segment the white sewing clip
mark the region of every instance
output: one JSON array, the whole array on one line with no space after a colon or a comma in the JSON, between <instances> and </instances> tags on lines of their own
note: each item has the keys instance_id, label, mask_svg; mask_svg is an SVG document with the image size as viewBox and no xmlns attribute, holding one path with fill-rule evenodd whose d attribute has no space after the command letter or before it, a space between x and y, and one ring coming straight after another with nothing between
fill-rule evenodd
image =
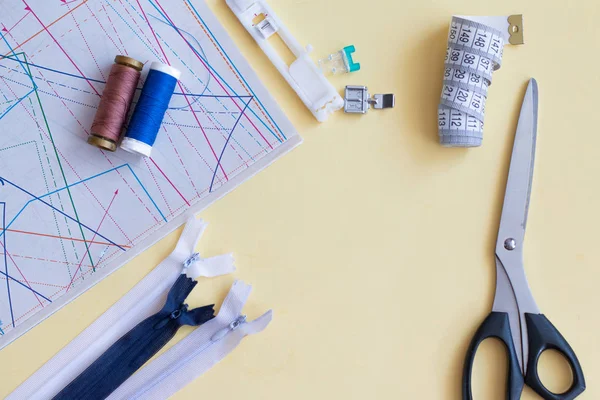
<instances>
[{"instance_id":1,"label":"white sewing clip","mask_svg":"<svg viewBox=\"0 0 600 400\"><path fill-rule=\"evenodd\" d=\"M264 52L319 122L325 122L329 115L343 107L344 101L308 54L313 50L309 44L305 50L292 35L287 28L264 0L226 0L227 4ZM296 58L289 66L281 57L273 46L269 43L268 38L277 33Z\"/></svg>"}]
</instances>

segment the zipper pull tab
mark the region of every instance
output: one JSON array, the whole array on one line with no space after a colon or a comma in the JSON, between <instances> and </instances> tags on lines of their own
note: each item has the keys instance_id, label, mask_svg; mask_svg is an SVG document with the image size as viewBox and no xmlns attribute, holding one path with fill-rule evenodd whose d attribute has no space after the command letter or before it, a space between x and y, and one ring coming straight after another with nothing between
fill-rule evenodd
<instances>
[{"instance_id":1,"label":"zipper pull tab","mask_svg":"<svg viewBox=\"0 0 600 400\"><path fill-rule=\"evenodd\" d=\"M191 265L200 260L201 260L200 254L198 253L194 253L187 259L186 259L183 265L184 270L188 269Z\"/></svg>"},{"instance_id":2,"label":"zipper pull tab","mask_svg":"<svg viewBox=\"0 0 600 400\"><path fill-rule=\"evenodd\" d=\"M174 320L179 318L180 317L182 313L186 312L188 309L188 305L184 303L185 304L182 304L180 308L175 310L170 314L169 318Z\"/></svg>"},{"instance_id":3,"label":"zipper pull tab","mask_svg":"<svg viewBox=\"0 0 600 400\"><path fill-rule=\"evenodd\" d=\"M182 304L179 308L175 310L167 317L163 319L156 324L154 325L154 329L160 329L167 325L168 324L170 320L174 320L178 319L181 315L183 313L187 311L188 309L188 305L186 304Z\"/></svg>"},{"instance_id":4,"label":"zipper pull tab","mask_svg":"<svg viewBox=\"0 0 600 400\"><path fill-rule=\"evenodd\" d=\"M241 315L233 321L226 327L218 331L211 337L211 341L216 342L220 340L224 337L230 332L231 332L235 330L241 325L245 323L247 318L246 315Z\"/></svg>"}]
</instances>

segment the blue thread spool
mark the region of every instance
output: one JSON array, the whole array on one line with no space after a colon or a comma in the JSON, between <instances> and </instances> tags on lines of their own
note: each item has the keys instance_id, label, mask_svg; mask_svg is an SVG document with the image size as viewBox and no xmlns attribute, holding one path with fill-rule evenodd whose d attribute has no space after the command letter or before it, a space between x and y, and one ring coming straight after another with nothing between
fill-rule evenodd
<instances>
[{"instance_id":1,"label":"blue thread spool","mask_svg":"<svg viewBox=\"0 0 600 400\"><path fill-rule=\"evenodd\" d=\"M171 98L178 80L181 74L178 70L170 66L157 62L153 62L151 66L136 107L131 118L126 134L121 144L122 149L132 153L150 157L152 148L156 139Z\"/></svg>"}]
</instances>

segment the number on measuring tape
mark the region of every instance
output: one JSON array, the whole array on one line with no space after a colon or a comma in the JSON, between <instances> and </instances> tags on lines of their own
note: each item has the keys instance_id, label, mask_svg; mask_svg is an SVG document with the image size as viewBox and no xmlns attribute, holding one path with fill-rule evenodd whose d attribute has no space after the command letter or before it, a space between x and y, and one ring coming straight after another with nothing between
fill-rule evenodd
<instances>
[{"instance_id":1,"label":"number on measuring tape","mask_svg":"<svg viewBox=\"0 0 600 400\"><path fill-rule=\"evenodd\" d=\"M503 50L505 42L502 33L491 27L471 21L455 17L452 22L448 40L448 45L454 49L459 49L467 51L477 55L491 59L494 63L495 69L499 69L501 65Z\"/></svg>"},{"instance_id":2,"label":"number on measuring tape","mask_svg":"<svg viewBox=\"0 0 600 400\"><path fill-rule=\"evenodd\" d=\"M483 75L487 80L491 82L494 69L496 64L489 58L461 49L454 49L448 46L445 62L446 67L449 67L465 69L470 72Z\"/></svg>"},{"instance_id":3,"label":"number on measuring tape","mask_svg":"<svg viewBox=\"0 0 600 400\"><path fill-rule=\"evenodd\" d=\"M454 140L453 144L461 144L460 139L476 139L480 137L483 131L483 122L474 117L463 112L442 106L440 106L438 110L438 124L440 135L447 139L449 141Z\"/></svg>"},{"instance_id":4,"label":"number on measuring tape","mask_svg":"<svg viewBox=\"0 0 600 400\"><path fill-rule=\"evenodd\" d=\"M492 27L473 21L458 17L454 17L451 23L448 38L448 45L446 54L443 84L438 116L438 125L440 137L442 144L452 146L480 146L483 136L483 124L488 93L494 71L498 70L501 66L505 41L503 33Z\"/></svg>"},{"instance_id":5,"label":"number on measuring tape","mask_svg":"<svg viewBox=\"0 0 600 400\"><path fill-rule=\"evenodd\" d=\"M483 95L472 90L466 88L445 84L443 87L441 104L443 104L451 108L462 111L482 121L484 120L486 97Z\"/></svg>"},{"instance_id":6,"label":"number on measuring tape","mask_svg":"<svg viewBox=\"0 0 600 400\"><path fill-rule=\"evenodd\" d=\"M441 106L438 111L438 126L445 131L454 131L477 132L483 129L483 123L477 119L465 113Z\"/></svg>"},{"instance_id":7,"label":"number on measuring tape","mask_svg":"<svg viewBox=\"0 0 600 400\"><path fill-rule=\"evenodd\" d=\"M446 67L444 74L444 84L458 87L468 89L487 97L488 89L489 88L488 79L485 79L483 75L469 71L469 70L461 68L454 68Z\"/></svg>"}]
</instances>

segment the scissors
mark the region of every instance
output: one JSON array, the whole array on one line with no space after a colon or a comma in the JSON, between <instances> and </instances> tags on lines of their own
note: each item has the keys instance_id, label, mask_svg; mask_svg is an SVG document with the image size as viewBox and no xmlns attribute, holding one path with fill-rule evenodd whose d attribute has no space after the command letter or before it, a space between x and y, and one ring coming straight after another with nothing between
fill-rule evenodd
<instances>
[{"instance_id":1,"label":"scissors","mask_svg":"<svg viewBox=\"0 0 600 400\"><path fill-rule=\"evenodd\" d=\"M480 344L488 338L497 338L505 344L508 355L507 400L519 400L525 383L545 400L569 400L575 398L584 391L586 386L581 366L572 348L556 328L540 311L534 299L525 275L523 259L523 247L532 183L535 153L538 110L538 89L536 80L531 78L523 101L515 138L495 254L497 276L496 281L496 292L492 311L475 333L467 352L463 373L463 400L472 400L471 377L475 355ZM538 363L542 352L551 349L561 352L570 365L573 378L571 386L566 392L559 394L549 391L540 380L538 373Z\"/></svg>"}]
</instances>

